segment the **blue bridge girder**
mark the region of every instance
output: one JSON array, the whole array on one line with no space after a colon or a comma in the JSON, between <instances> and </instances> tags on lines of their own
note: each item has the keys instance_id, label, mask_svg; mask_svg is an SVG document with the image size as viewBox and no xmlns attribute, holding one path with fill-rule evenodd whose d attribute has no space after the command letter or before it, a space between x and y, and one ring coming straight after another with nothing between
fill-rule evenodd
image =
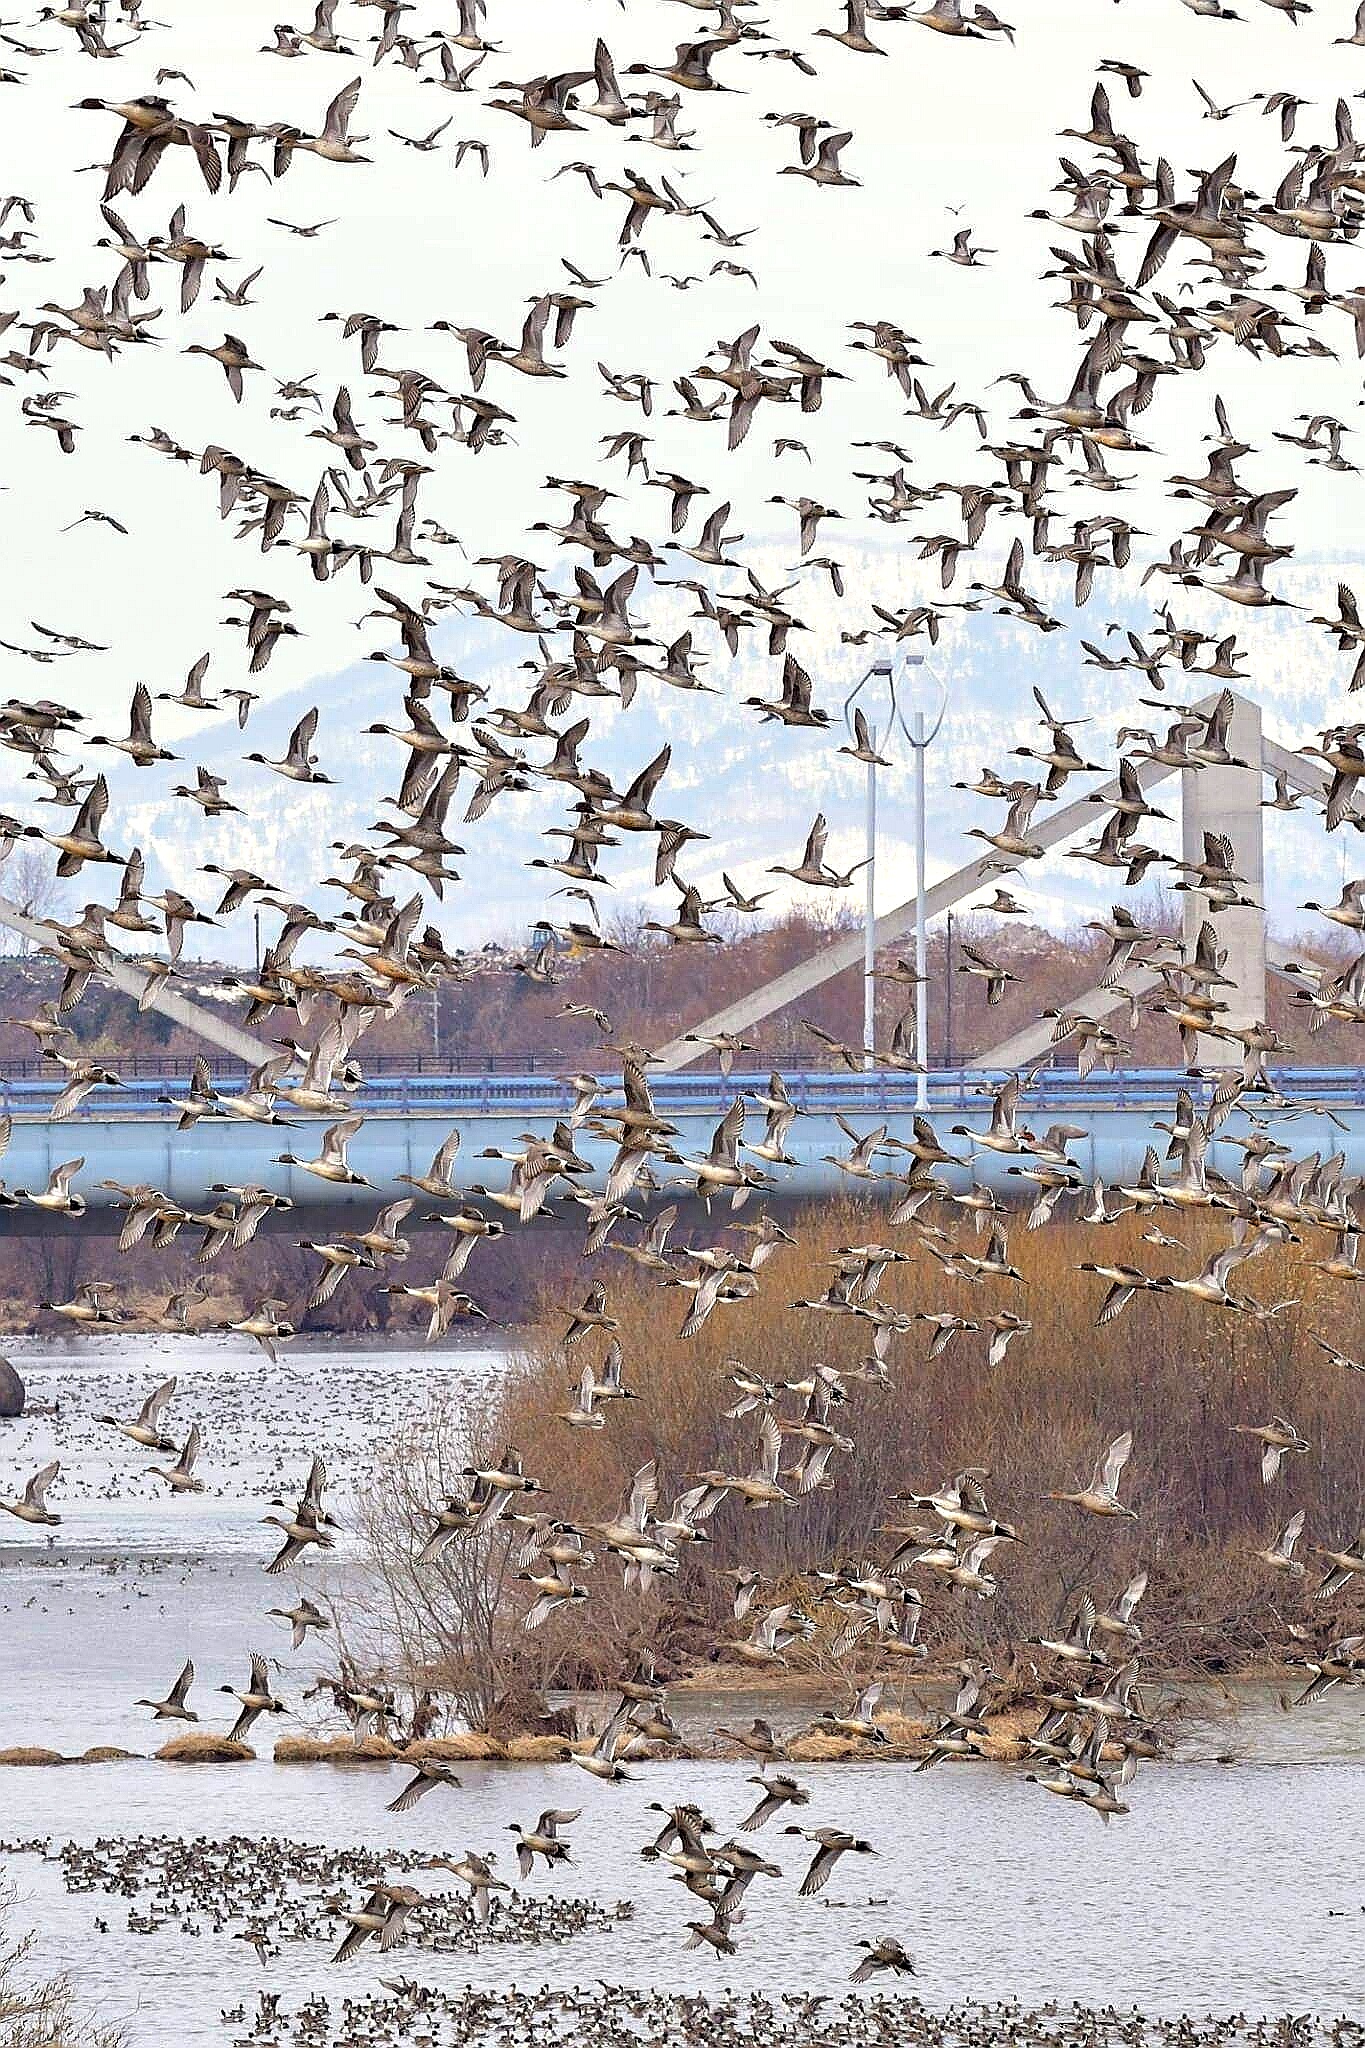
<instances>
[{"instance_id":1,"label":"blue bridge girder","mask_svg":"<svg viewBox=\"0 0 1365 2048\"><path fill-rule=\"evenodd\" d=\"M285 1149L311 1158L330 1118L296 1115L293 1129L206 1117L186 1132L160 1101L167 1081L148 1078L90 1096L74 1117L54 1125L44 1114L58 1089L39 1080L8 1083L2 1101L15 1120L3 1171L10 1188L41 1189L52 1167L79 1155L86 1161L73 1185L96 1210L119 1200L103 1179L153 1186L186 1206L203 1207L212 1184L260 1184L290 1196L298 1207L361 1208L411 1192L397 1176L422 1174L453 1125L462 1131L455 1183L505 1187L508 1164L479 1155L487 1148L516 1149L529 1131L543 1137L572 1104L572 1091L549 1074L386 1075L366 1082L350 1100L366 1119L348 1152L367 1186L335 1186L272 1159ZM1166 1144L1153 1119L1168 1115L1178 1086L1189 1085L1198 1102L1208 1088L1173 1070L1096 1071L1082 1081L1072 1069L1040 1069L1022 1097L1019 1123L1041 1134L1054 1121L1079 1125L1085 1134L1069 1148L1082 1174L1111 1183L1135 1177L1148 1144ZM884 1121L891 1136L909 1137L915 1112L915 1076L892 1071L850 1072L785 1072L789 1092L801 1111L786 1139L795 1166L777 1171L773 1199L805 1199L850 1189L875 1195L876 1183L851 1182L829 1160L850 1148L838 1115L863 1132ZM1293 1113L1262 1109L1253 1095L1220 1125L1211 1148L1215 1165L1235 1178L1243 1153L1227 1141L1247 1133L1251 1116L1268 1117L1275 1135L1299 1157L1344 1151L1347 1172L1365 1174L1365 1068L1278 1069L1274 1084L1298 1106ZM679 1133L671 1142L686 1158L704 1156L717 1121L737 1093L753 1096L767 1087L766 1071L673 1073L650 1079L655 1106ZM947 1148L970 1158L970 1141L948 1136L952 1123L980 1132L989 1121L991 1091L1003 1078L968 1069L931 1074L927 1114ZM971 1166L938 1168L945 1183L961 1189L972 1177L1004 1194L1029 1191L1008 1169L1029 1161L979 1149ZM600 1175L613 1155L614 1145L580 1129L577 1148ZM5 1211L2 1227L14 1234L30 1226L33 1211ZM619 1076L603 1075L603 1104L619 1098ZM883 1162L890 1174L905 1170L905 1155L888 1154ZM750 1136L762 1129L762 1110L750 1107ZM418 1215L437 1205L419 1197Z\"/></svg>"}]
</instances>

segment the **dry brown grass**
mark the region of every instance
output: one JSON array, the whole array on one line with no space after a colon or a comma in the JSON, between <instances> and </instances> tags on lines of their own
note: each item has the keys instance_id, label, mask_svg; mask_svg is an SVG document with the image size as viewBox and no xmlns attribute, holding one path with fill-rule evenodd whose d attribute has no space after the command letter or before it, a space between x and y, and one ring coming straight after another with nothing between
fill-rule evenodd
<instances>
[{"instance_id":1,"label":"dry brown grass","mask_svg":"<svg viewBox=\"0 0 1365 2048\"><path fill-rule=\"evenodd\" d=\"M155 1752L156 1760L165 1762L207 1764L248 1762L256 1760L256 1752L246 1744L207 1732L191 1732L172 1739Z\"/></svg>"},{"instance_id":2,"label":"dry brown grass","mask_svg":"<svg viewBox=\"0 0 1365 2048\"><path fill-rule=\"evenodd\" d=\"M358 1743L349 1736L314 1737L294 1735L281 1738L274 1746L273 1758L276 1763L325 1763L350 1765L400 1761L403 1755L398 1746L384 1738L372 1736L363 1738Z\"/></svg>"},{"instance_id":3,"label":"dry brown grass","mask_svg":"<svg viewBox=\"0 0 1365 2048\"><path fill-rule=\"evenodd\" d=\"M511 1738L505 1745L504 1753L509 1761L522 1762L552 1762L565 1760L570 1751L571 1746L563 1737L551 1736L522 1735Z\"/></svg>"},{"instance_id":4,"label":"dry brown grass","mask_svg":"<svg viewBox=\"0 0 1365 2048\"><path fill-rule=\"evenodd\" d=\"M788 1754L793 1762L822 1762L849 1761L874 1754L869 1745L839 1734L812 1731L793 1738L788 1745Z\"/></svg>"},{"instance_id":5,"label":"dry brown grass","mask_svg":"<svg viewBox=\"0 0 1365 2048\"><path fill-rule=\"evenodd\" d=\"M887 1741L874 1744L815 1727L788 1739L787 1750L793 1762L860 1761L899 1761L922 1758L930 1747L931 1724L922 1716L910 1715L894 1708L877 1712L877 1723ZM995 1761L1015 1760L1026 1753L1025 1735L1035 1730L1040 1719L1038 1709L1018 1708L991 1717L982 1744L983 1754Z\"/></svg>"},{"instance_id":6,"label":"dry brown grass","mask_svg":"<svg viewBox=\"0 0 1365 2048\"><path fill-rule=\"evenodd\" d=\"M574 1432L555 1419L568 1381L602 1345L590 1338L566 1360L554 1339L560 1314L510 1370L495 1427L547 1486L547 1510L584 1523L614 1515L636 1467L659 1456L666 1502L704 1469L747 1469L755 1450L754 1418L725 1422L727 1361L739 1360L773 1382L797 1377L816 1360L854 1369L869 1347L866 1322L794 1310L793 1299L822 1293L836 1246L882 1240L911 1254L888 1273L881 1297L899 1307L986 1316L1008 1306L1033 1319L996 1371L986 1369L981 1335L958 1336L942 1359L926 1363L928 1330L894 1338L888 1387L854 1383L839 1422L857 1443L854 1457L835 1456L835 1488L755 1514L728 1503L643 1622L638 1601L620 1596L617 1573L594 1575L591 1637L604 1671L615 1668L647 1625L658 1649L686 1662L734 1634L722 1572L740 1561L760 1567L769 1586L799 1586L808 1572L844 1558L885 1557L897 1491L930 1491L966 1464L987 1467L993 1512L1018 1526L1020 1541L994 1558L1002 1590L992 1602L943 1595L926 1573L924 1638L938 1655L1026 1640L1051 1624L1082 1585L1110 1599L1140 1565L1151 1575L1143 1616L1148 1642L1172 1663L1218 1667L1252 1661L1306 1602L1314 1577L1311 1545L1355 1529L1365 1494L1365 1381L1330 1364L1309 1340L1317 1329L1354 1356L1365 1346L1365 1308L1358 1290L1310 1271L1331 1239L1271 1249L1237 1277L1261 1301L1304 1298L1268 1323L1210 1308L1180 1294L1139 1296L1111 1326L1094 1324L1107 1284L1077 1270L1082 1259L1134 1263L1150 1273L1191 1274L1228 1234L1209 1217L1167 1219L1188 1250L1162 1250L1142 1241L1140 1217L1098 1231L1065 1222L1028 1234L1018 1213L1009 1222L1009 1252L1025 1283L947 1280L906 1229L890 1229L886 1210L835 1202L788 1220L801 1249L780 1251L763 1269L756 1298L718 1310L692 1341L676 1336L688 1297L598 1259L638 1402L614 1404L604 1431ZM1086 1479L1100 1447L1128 1427L1136 1439L1123 1490L1139 1521L1102 1524L1042 1495ZM1291 1415L1313 1448L1263 1488L1256 1446L1233 1429L1277 1412ZM1251 1556L1299 1505L1307 1510L1307 1584L1277 1585ZM972 1231L948 1210L935 1218L970 1245ZM692 1236L715 1243L724 1227L719 1216ZM1360 1602L1339 1595L1343 1629Z\"/></svg>"},{"instance_id":7,"label":"dry brown grass","mask_svg":"<svg viewBox=\"0 0 1365 2048\"><path fill-rule=\"evenodd\" d=\"M346 1765L400 1762L408 1765L429 1762L541 1763L563 1761L571 1746L560 1737L524 1735L502 1742L480 1731L468 1731L399 1746L381 1737L366 1737L357 1746L349 1736L286 1736L277 1743L273 1752L276 1763L322 1763ZM591 1741L571 1745L580 1750L590 1749Z\"/></svg>"},{"instance_id":8,"label":"dry brown grass","mask_svg":"<svg viewBox=\"0 0 1365 2048\"><path fill-rule=\"evenodd\" d=\"M35 1746L17 1746L0 1751L0 1767L42 1767L92 1765L138 1759L137 1754L113 1745L102 1745L90 1748L78 1756L65 1754L45 1747Z\"/></svg>"},{"instance_id":9,"label":"dry brown grass","mask_svg":"<svg viewBox=\"0 0 1365 2048\"><path fill-rule=\"evenodd\" d=\"M412 1745L403 1753L418 1761L503 1761L509 1755L506 1746L491 1735L477 1731L467 1731L443 1737L427 1739Z\"/></svg>"},{"instance_id":10,"label":"dry brown grass","mask_svg":"<svg viewBox=\"0 0 1365 2048\"><path fill-rule=\"evenodd\" d=\"M1027 1754L1027 1737L1036 1732L1041 1716L1036 1708L1017 1708L989 1717L982 1747L982 1754L992 1761L1016 1761Z\"/></svg>"}]
</instances>

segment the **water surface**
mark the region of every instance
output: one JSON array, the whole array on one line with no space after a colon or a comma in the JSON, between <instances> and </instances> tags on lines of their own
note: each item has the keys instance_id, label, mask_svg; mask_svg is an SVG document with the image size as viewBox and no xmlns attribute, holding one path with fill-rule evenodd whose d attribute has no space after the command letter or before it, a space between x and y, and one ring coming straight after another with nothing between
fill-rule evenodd
<instances>
[{"instance_id":1,"label":"water surface","mask_svg":"<svg viewBox=\"0 0 1365 2048\"><path fill-rule=\"evenodd\" d=\"M59 1531L15 1533L0 1557L0 1746L39 1742L73 1754L99 1742L140 1752L126 1764L0 1772L0 1838L52 1847L3 1857L49 1968L66 1968L101 2014L125 2023L131 2048L226 2041L220 2013L270 1987L290 2010L315 1991L337 1999L407 1974L441 1986L621 1983L678 1991L785 1986L844 1992L860 1937L894 1933L921 1959L917 1991L932 2006L965 1998L1136 2004L1146 2011L1365 2012L1365 1919L1360 1910L1360 1842L1365 1820L1365 1694L1344 1692L1287 1716L1269 1687L1241 1689L1239 1710L1189 1724L1170 1763L1144 1766L1128 1795L1133 1812L1112 1825L1027 1783L1021 1766L802 1765L812 1797L799 1819L864 1835L878 1854L844 1858L822 1896L796 1897L809 1846L771 1826L755 1839L784 1874L752 1885L734 1959L685 1951L686 1921L706 1915L668 1872L638 1855L659 1824L648 1805L694 1800L728 1832L755 1801L747 1763L663 1762L640 1766L630 1784L602 1786L572 1766L461 1765L462 1789L435 1791L406 1816L383 1810L407 1776L402 1767L168 1766L147 1759L160 1738L134 1700L163 1693L188 1655L205 1726L226 1726L234 1707L211 1688L244 1681L246 1651L259 1647L280 1660L279 1688L292 1703L328 1657L311 1644L296 1656L267 1606L288 1605L294 1580L261 1575L273 1533L258 1526L274 1492L297 1487L313 1448L323 1451L343 1503L376 1447L432 1387L479 1384L498 1368L490 1352L310 1349L287 1375L224 1343L116 1338L63 1351L31 1349L21 1359L33 1400L57 1410L0 1426L0 1488L7 1490L58 1449L63 1460ZM188 1916L135 1932L165 1901L65 1889L56 1849L113 1835L274 1838L402 1856L496 1850L502 1875L516 1874L508 1827L552 1806L577 1809L571 1867L528 1880L525 1895L630 1902L634 1917L523 1947L494 1942L443 1953L415 1944L331 1966L338 1931L313 1885L290 1938L264 1966L234 1935L259 1903L246 1896ZM93 1416L132 1413L153 1381L174 1371L180 1380L170 1433L201 1420L207 1495L176 1501L141 1474L147 1459ZM801 1723L825 1695L771 1697L755 1686L738 1693L679 1692L674 1703L685 1726L705 1729L762 1711L784 1727ZM343 1541L335 1558L295 1576L310 1588L356 1568ZM436 1892L454 1881L419 1871L410 1881Z\"/></svg>"}]
</instances>

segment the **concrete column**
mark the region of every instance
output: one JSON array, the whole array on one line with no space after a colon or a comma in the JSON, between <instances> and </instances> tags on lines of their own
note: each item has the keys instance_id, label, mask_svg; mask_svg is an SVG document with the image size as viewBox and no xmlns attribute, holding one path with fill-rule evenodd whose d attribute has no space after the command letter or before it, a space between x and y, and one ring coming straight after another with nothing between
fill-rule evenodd
<instances>
[{"instance_id":1,"label":"concrete column","mask_svg":"<svg viewBox=\"0 0 1365 2048\"><path fill-rule=\"evenodd\" d=\"M1211 921L1226 959L1222 970L1234 985L1215 991L1227 1005L1224 1021L1240 1027L1265 1020L1267 1006L1264 883L1262 731L1259 705L1237 694L1225 741L1230 754L1246 766L1206 766L1182 772L1183 857L1202 862L1204 831L1222 833L1232 842L1234 872L1243 879L1241 893L1253 899L1252 905L1211 912L1208 897L1201 892L1185 894L1185 944L1191 958L1202 922ZM1199 1041L1199 1064L1228 1065L1238 1049L1213 1037Z\"/></svg>"}]
</instances>

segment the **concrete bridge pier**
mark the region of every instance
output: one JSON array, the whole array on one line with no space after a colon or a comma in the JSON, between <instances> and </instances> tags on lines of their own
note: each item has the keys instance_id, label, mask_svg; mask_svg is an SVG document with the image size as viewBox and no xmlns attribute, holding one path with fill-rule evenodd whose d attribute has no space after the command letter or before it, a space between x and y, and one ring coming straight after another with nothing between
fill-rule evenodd
<instances>
[{"instance_id":1,"label":"concrete bridge pier","mask_svg":"<svg viewBox=\"0 0 1365 2048\"><path fill-rule=\"evenodd\" d=\"M1192 958L1201 924L1211 921L1226 959L1222 970L1233 985L1215 991L1227 1007L1224 1022L1239 1028L1265 1020L1267 1012L1267 968L1264 905L1264 860L1262 730L1260 706L1237 694L1226 737L1227 748L1240 767L1208 765L1182 772L1182 851L1186 861L1204 860L1204 832L1221 833L1231 842L1233 870L1246 885L1239 891L1253 900L1249 905L1214 909L1206 893L1197 890L1184 895L1184 931L1187 954ZM1226 1065L1234 1049L1221 1039L1200 1040L1199 1064Z\"/></svg>"}]
</instances>

